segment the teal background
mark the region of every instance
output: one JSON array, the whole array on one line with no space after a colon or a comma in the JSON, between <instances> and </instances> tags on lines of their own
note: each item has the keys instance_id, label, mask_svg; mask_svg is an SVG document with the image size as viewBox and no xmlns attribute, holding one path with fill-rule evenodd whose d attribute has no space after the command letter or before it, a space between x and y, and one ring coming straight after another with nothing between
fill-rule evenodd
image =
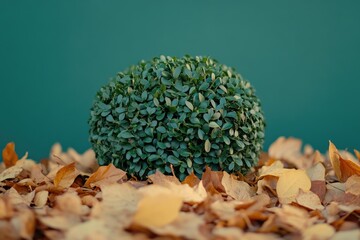
<instances>
[{"instance_id":1,"label":"teal background","mask_svg":"<svg viewBox=\"0 0 360 240\"><path fill-rule=\"evenodd\" d=\"M148 59L161 54L174 56L193 55L210 55L225 64L236 68L257 90L257 94L261 98L267 121L266 140L265 148L279 136L295 136L325 152L330 139L340 148L360 148L360 113L359 109L360 67L360 1L319 1L131 1L11 1L1 0L0 5L0 148L4 147L7 142L15 141L19 156L29 150L30 158L38 160L48 156L51 145L58 140L65 148L72 147L81 152L89 147L87 122L91 105L96 91L118 72L142 59Z\"/></svg>"}]
</instances>

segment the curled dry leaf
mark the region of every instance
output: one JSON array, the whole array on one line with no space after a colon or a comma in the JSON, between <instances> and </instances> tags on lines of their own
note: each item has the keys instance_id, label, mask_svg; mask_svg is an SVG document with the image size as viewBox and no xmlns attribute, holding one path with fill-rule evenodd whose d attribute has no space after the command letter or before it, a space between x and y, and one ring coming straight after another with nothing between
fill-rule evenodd
<instances>
[{"instance_id":1,"label":"curled dry leaf","mask_svg":"<svg viewBox=\"0 0 360 240\"><path fill-rule=\"evenodd\" d=\"M8 168L14 166L18 160L18 156L15 151L15 145L12 141L5 146L5 147L2 152L2 158L4 163L7 169Z\"/></svg>"},{"instance_id":2,"label":"curled dry leaf","mask_svg":"<svg viewBox=\"0 0 360 240\"><path fill-rule=\"evenodd\" d=\"M22 172L23 168L19 166L15 166L17 165L13 166L4 170L4 171L0 173L0 182L1 182L7 179L11 179L16 177Z\"/></svg>"},{"instance_id":3,"label":"curled dry leaf","mask_svg":"<svg viewBox=\"0 0 360 240\"><path fill-rule=\"evenodd\" d=\"M280 203L284 204L285 203L290 203L295 200L296 197L300 189L304 191L309 191L311 187L311 182L309 178L304 170L290 170L292 171L288 171L280 176L278 181L277 184L276 191L279 198Z\"/></svg>"},{"instance_id":4,"label":"curled dry leaf","mask_svg":"<svg viewBox=\"0 0 360 240\"><path fill-rule=\"evenodd\" d=\"M112 164L111 164L107 166L102 166L97 169L87 180L84 185L84 187L101 187L101 185L106 185L118 182L119 181L126 177L126 172L123 171L117 168Z\"/></svg>"},{"instance_id":5,"label":"curled dry leaf","mask_svg":"<svg viewBox=\"0 0 360 240\"><path fill-rule=\"evenodd\" d=\"M360 176L360 165L357 163L351 160L343 159L336 147L330 140L329 142L329 154L330 160L336 175L339 180L339 181L344 182L352 175L356 175Z\"/></svg>"},{"instance_id":6,"label":"curled dry leaf","mask_svg":"<svg viewBox=\"0 0 360 240\"><path fill-rule=\"evenodd\" d=\"M254 195L254 191L250 188L249 184L245 182L236 180L231 177L232 176L225 172L224 171L223 176L223 177L221 182L225 189L225 192L230 196L236 200L249 200Z\"/></svg>"},{"instance_id":7,"label":"curled dry leaf","mask_svg":"<svg viewBox=\"0 0 360 240\"><path fill-rule=\"evenodd\" d=\"M37 192L34 199L34 203L36 206L37 207L44 207L46 204L48 200L48 198L49 192L45 190L44 190Z\"/></svg>"},{"instance_id":8,"label":"curled dry leaf","mask_svg":"<svg viewBox=\"0 0 360 240\"><path fill-rule=\"evenodd\" d=\"M75 162L73 163L71 163L63 167L58 170L55 177L54 182L55 187L66 188L70 187L73 183L75 179L80 173L76 168L75 166Z\"/></svg>"}]
</instances>

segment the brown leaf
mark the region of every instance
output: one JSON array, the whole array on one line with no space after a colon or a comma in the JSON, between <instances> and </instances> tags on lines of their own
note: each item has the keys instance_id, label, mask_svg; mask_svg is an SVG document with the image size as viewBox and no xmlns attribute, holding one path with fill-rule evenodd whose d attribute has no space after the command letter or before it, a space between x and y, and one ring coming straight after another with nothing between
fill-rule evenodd
<instances>
[{"instance_id":1,"label":"brown leaf","mask_svg":"<svg viewBox=\"0 0 360 240\"><path fill-rule=\"evenodd\" d=\"M115 183L126 177L126 172L125 172L120 169L116 168L113 164L109 164L108 166L102 166L97 169L97 171L92 174L87 180L84 185L84 187L93 187L98 186L96 187L101 187L101 185L105 185Z\"/></svg>"},{"instance_id":2,"label":"brown leaf","mask_svg":"<svg viewBox=\"0 0 360 240\"><path fill-rule=\"evenodd\" d=\"M182 183L183 184L187 184L191 187L193 187L199 184L200 180L194 173L193 171L191 174L186 177Z\"/></svg>"},{"instance_id":3,"label":"brown leaf","mask_svg":"<svg viewBox=\"0 0 360 240\"><path fill-rule=\"evenodd\" d=\"M326 192L326 185L325 181L324 181L314 180L316 181L311 181L311 188L310 190L317 195L320 199L322 201L324 200Z\"/></svg>"},{"instance_id":4,"label":"brown leaf","mask_svg":"<svg viewBox=\"0 0 360 240\"><path fill-rule=\"evenodd\" d=\"M4 170L4 171L0 173L0 182L1 182L7 179L11 179L17 177L23 170L23 168L19 166L15 165L16 166L13 166Z\"/></svg>"},{"instance_id":5,"label":"brown leaf","mask_svg":"<svg viewBox=\"0 0 360 240\"><path fill-rule=\"evenodd\" d=\"M37 192L34 199L34 204L38 207L44 207L46 204L48 200L48 198L49 192L45 190L43 190L38 192Z\"/></svg>"},{"instance_id":6,"label":"brown leaf","mask_svg":"<svg viewBox=\"0 0 360 240\"><path fill-rule=\"evenodd\" d=\"M241 200L243 201L250 200L254 193L252 189L250 187L246 182L240 181L233 179L227 172L223 172L223 177L221 182L224 188L225 188L225 192L230 196L236 200Z\"/></svg>"},{"instance_id":7,"label":"brown leaf","mask_svg":"<svg viewBox=\"0 0 360 240\"><path fill-rule=\"evenodd\" d=\"M296 197L300 189L301 189L305 191L309 191L311 187L311 182L309 178L304 170L291 170L280 176L277 184L276 191L278 195L280 203L290 203L295 200Z\"/></svg>"},{"instance_id":8,"label":"brown leaf","mask_svg":"<svg viewBox=\"0 0 360 240\"><path fill-rule=\"evenodd\" d=\"M172 176L164 175L162 172L158 171L157 171L153 174L148 176L148 177L154 185L155 184L163 186L168 186L170 182L175 183L173 184L179 185L181 184L179 180L174 176Z\"/></svg>"},{"instance_id":9,"label":"brown leaf","mask_svg":"<svg viewBox=\"0 0 360 240\"><path fill-rule=\"evenodd\" d=\"M3 161L6 167L7 168L11 167L15 165L18 159L18 156L15 151L15 145L13 142L9 142L11 143L8 143L4 149L3 148L2 155Z\"/></svg>"},{"instance_id":10,"label":"brown leaf","mask_svg":"<svg viewBox=\"0 0 360 240\"><path fill-rule=\"evenodd\" d=\"M73 162L63 167L59 170L57 172L55 177L54 182L55 187L66 188L70 187L73 183L76 177L80 174L78 170L75 167L75 162Z\"/></svg>"},{"instance_id":11,"label":"brown leaf","mask_svg":"<svg viewBox=\"0 0 360 240\"><path fill-rule=\"evenodd\" d=\"M226 191L221 183L221 181L223 176L223 172L217 171L213 171L208 167L206 167L206 169L202 177L203 184L207 192L211 194L218 194L224 192Z\"/></svg>"},{"instance_id":12,"label":"brown leaf","mask_svg":"<svg viewBox=\"0 0 360 240\"><path fill-rule=\"evenodd\" d=\"M344 182L352 175L356 175L360 176L360 164L356 163L351 160L343 159L340 154L336 147L333 143L329 141L329 154L330 160L336 175L339 180L339 181Z\"/></svg>"}]
</instances>

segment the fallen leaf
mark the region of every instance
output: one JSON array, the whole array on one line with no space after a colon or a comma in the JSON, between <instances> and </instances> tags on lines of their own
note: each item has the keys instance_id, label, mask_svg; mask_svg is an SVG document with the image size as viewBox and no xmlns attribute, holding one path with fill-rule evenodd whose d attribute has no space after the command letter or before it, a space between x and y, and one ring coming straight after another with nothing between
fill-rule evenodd
<instances>
[{"instance_id":1,"label":"fallen leaf","mask_svg":"<svg viewBox=\"0 0 360 240\"><path fill-rule=\"evenodd\" d=\"M360 230L358 229L354 229L356 230L344 231L340 231L335 233L331 239L332 240L337 240L354 239L360 239Z\"/></svg>"},{"instance_id":2,"label":"fallen leaf","mask_svg":"<svg viewBox=\"0 0 360 240\"><path fill-rule=\"evenodd\" d=\"M273 176L278 177L287 172L291 170L284 168L284 166L282 162L280 161L274 161L271 165L267 166L263 166L259 171L259 178L262 178L266 176Z\"/></svg>"},{"instance_id":3,"label":"fallen leaf","mask_svg":"<svg viewBox=\"0 0 360 240\"><path fill-rule=\"evenodd\" d=\"M16 166L13 166L4 170L4 171L0 173L0 182L1 182L7 179L11 179L17 177L23 170L23 168L19 166L15 165Z\"/></svg>"},{"instance_id":4,"label":"fallen leaf","mask_svg":"<svg viewBox=\"0 0 360 240\"><path fill-rule=\"evenodd\" d=\"M291 170L281 175L277 183L276 191L278 195L280 203L284 204L285 203L290 203L295 200L296 197L300 189L304 191L309 191L311 187L311 182L309 178L304 170Z\"/></svg>"},{"instance_id":5,"label":"fallen leaf","mask_svg":"<svg viewBox=\"0 0 360 240\"><path fill-rule=\"evenodd\" d=\"M360 176L354 175L350 177L349 177L345 183L345 191L346 193L350 193L354 195L359 196L360 194Z\"/></svg>"},{"instance_id":6,"label":"fallen leaf","mask_svg":"<svg viewBox=\"0 0 360 240\"><path fill-rule=\"evenodd\" d=\"M99 167L96 172L93 173L87 180L84 185L84 187L101 187L101 185L105 185L115 183L126 177L126 172L125 172L120 169L116 168L113 164L108 164L110 165Z\"/></svg>"},{"instance_id":7,"label":"fallen leaf","mask_svg":"<svg viewBox=\"0 0 360 240\"><path fill-rule=\"evenodd\" d=\"M359 161L360 159L360 152L359 151L355 149L354 151L355 155L356 156Z\"/></svg>"},{"instance_id":8,"label":"fallen leaf","mask_svg":"<svg viewBox=\"0 0 360 240\"><path fill-rule=\"evenodd\" d=\"M336 175L339 180L339 181L344 182L352 175L356 175L360 176L360 164L356 163L351 160L343 159L340 154L335 145L330 141L329 142L329 154L330 160Z\"/></svg>"},{"instance_id":9,"label":"fallen leaf","mask_svg":"<svg viewBox=\"0 0 360 240\"><path fill-rule=\"evenodd\" d=\"M165 175L161 172L160 171L156 171L155 174L149 175L148 177L151 181L154 185L155 184L167 187L171 183L173 183L177 185L181 185L180 181L174 176L171 176Z\"/></svg>"},{"instance_id":10,"label":"fallen leaf","mask_svg":"<svg viewBox=\"0 0 360 240\"><path fill-rule=\"evenodd\" d=\"M324 200L326 193L326 183L325 181L321 181L315 180L316 181L311 181L311 187L310 191L311 191L317 195L320 199L322 201Z\"/></svg>"},{"instance_id":11,"label":"fallen leaf","mask_svg":"<svg viewBox=\"0 0 360 240\"><path fill-rule=\"evenodd\" d=\"M69 192L65 193L56 197L55 206L56 209L65 214L71 214L79 216L82 215L82 203L80 197L76 194L78 193L72 193Z\"/></svg>"},{"instance_id":12,"label":"fallen leaf","mask_svg":"<svg viewBox=\"0 0 360 240\"><path fill-rule=\"evenodd\" d=\"M80 174L78 170L75 167L75 162L74 162L65 166L58 170L55 177L54 182L55 187L65 188L69 188L73 183L76 177Z\"/></svg>"},{"instance_id":13,"label":"fallen leaf","mask_svg":"<svg viewBox=\"0 0 360 240\"><path fill-rule=\"evenodd\" d=\"M211 194L218 194L224 192L226 191L221 183L221 181L223 176L223 172L216 171L212 171L209 167L206 167L206 169L202 177L203 184L207 192Z\"/></svg>"},{"instance_id":14,"label":"fallen leaf","mask_svg":"<svg viewBox=\"0 0 360 240\"><path fill-rule=\"evenodd\" d=\"M15 145L12 141L5 146L5 147L2 152L2 155L3 161L6 167L7 168L11 167L15 165L18 159L18 156L15 151Z\"/></svg>"},{"instance_id":15,"label":"fallen leaf","mask_svg":"<svg viewBox=\"0 0 360 240\"><path fill-rule=\"evenodd\" d=\"M176 218L171 222L167 224L162 224L161 226L157 226L150 224L149 228L151 231L160 235L179 237L182 237L188 239L194 239L203 240L207 239L200 231L201 226L205 223L202 217L194 213L188 212L190 213L180 212Z\"/></svg>"},{"instance_id":16,"label":"fallen leaf","mask_svg":"<svg viewBox=\"0 0 360 240\"><path fill-rule=\"evenodd\" d=\"M200 180L194 173L193 171L191 174L186 177L182 183L183 184L187 184L191 187L193 187L199 184Z\"/></svg>"},{"instance_id":17,"label":"fallen leaf","mask_svg":"<svg viewBox=\"0 0 360 240\"><path fill-rule=\"evenodd\" d=\"M237 227L228 227L224 228L218 227L220 228L215 228L212 233L220 239L229 240L233 240L242 239L243 235L243 231Z\"/></svg>"},{"instance_id":18,"label":"fallen leaf","mask_svg":"<svg viewBox=\"0 0 360 240\"><path fill-rule=\"evenodd\" d=\"M39 216L38 219L43 224L53 229L56 229L65 231L80 223L80 219L73 216L60 215L56 215L54 216Z\"/></svg>"},{"instance_id":19,"label":"fallen leaf","mask_svg":"<svg viewBox=\"0 0 360 240\"><path fill-rule=\"evenodd\" d=\"M269 156L274 159L281 160L291 164L292 165L299 169L305 169L312 165L312 160L308 158L305 157L301 152L302 141L299 139L293 138L291 137L286 139L285 137L279 137L275 142L270 145L269 150Z\"/></svg>"},{"instance_id":20,"label":"fallen leaf","mask_svg":"<svg viewBox=\"0 0 360 240\"><path fill-rule=\"evenodd\" d=\"M160 227L170 223L178 217L180 209L182 205L182 199L176 195L168 194L159 194L157 195L151 195L143 197L139 202L137 211L133 218L133 223L149 228L150 227Z\"/></svg>"},{"instance_id":21,"label":"fallen leaf","mask_svg":"<svg viewBox=\"0 0 360 240\"><path fill-rule=\"evenodd\" d=\"M321 203L320 198L314 193L310 191L306 192L305 193L301 188L298 194L295 199L298 204L306 208L313 210L323 210L324 208L324 207Z\"/></svg>"},{"instance_id":22,"label":"fallen leaf","mask_svg":"<svg viewBox=\"0 0 360 240\"><path fill-rule=\"evenodd\" d=\"M323 224L318 224L308 227L302 234L302 239L305 240L326 240L331 238L335 233L336 232L334 228L330 225L322 223Z\"/></svg>"},{"instance_id":23,"label":"fallen leaf","mask_svg":"<svg viewBox=\"0 0 360 240\"><path fill-rule=\"evenodd\" d=\"M45 190L43 190L38 192L37 192L34 198L34 204L38 207L44 207L46 204L48 200L48 198L49 192Z\"/></svg>"},{"instance_id":24,"label":"fallen leaf","mask_svg":"<svg viewBox=\"0 0 360 240\"><path fill-rule=\"evenodd\" d=\"M34 213L30 209L26 208L22 208L18 210L22 212L15 217L11 219L11 223L13 226L15 231L19 233L21 239L25 239L32 240L35 232L35 223L36 221Z\"/></svg>"},{"instance_id":25,"label":"fallen leaf","mask_svg":"<svg viewBox=\"0 0 360 240\"><path fill-rule=\"evenodd\" d=\"M307 175L308 175L311 181L325 181L325 169L324 165L320 162L319 162L310 168L306 170Z\"/></svg>"},{"instance_id":26,"label":"fallen leaf","mask_svg":"<svg viewBox=\"0 0 360 240\"><path fill-rule=\"evenodd\" d=\"M24 195L20 195L17 190L13 187L9 189L5 194L9 199L9 200L13 205L24 204L28 206L30 206L31 203L35 195L35 191L33 191L29 193Z\"/></svg>"},{"instance_id":27,"label":"fallen leaf","mask_svg":"<svg viewBox=\"0 0 360 240\"><path fill-rule=\"evenodd\" d=\"M249 200L254 194L248 183L241 181L235 180L226 172L223 173L223 179L222 177L221 183L225 189L225 192L230 196L236 200Z\"/></svg>"}]
</instances>

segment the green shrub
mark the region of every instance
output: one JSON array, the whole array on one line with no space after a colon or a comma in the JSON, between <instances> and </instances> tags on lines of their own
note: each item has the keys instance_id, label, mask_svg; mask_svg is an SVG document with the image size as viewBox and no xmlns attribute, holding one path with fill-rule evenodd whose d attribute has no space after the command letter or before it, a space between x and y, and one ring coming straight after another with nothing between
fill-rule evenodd
<instances>
[{"instance_id":1,"label":"green shrub","mask_svg":"<svg viewBox=\"0 0 360 240\"><path fill-rule=\"evenodd\" d=\"M265 123L259 100L255 95L253 87L236 72L231 68L219 63L215 60L208 57L195 57L187 56L180 58L160 56L148 61L143 61L120 73L98 92L92 107L89 121L90 129L90 141L95 152L100 165L112 163L130 174L143 179L148 175L154 173L157 169L164 173L171 173L171 164L176 175L181 179L193 171L200 177L206 164L214 170L224 170L228 172L246 172L257 163L258 157L263 145Z\"/></svg>"}]
</instances>

